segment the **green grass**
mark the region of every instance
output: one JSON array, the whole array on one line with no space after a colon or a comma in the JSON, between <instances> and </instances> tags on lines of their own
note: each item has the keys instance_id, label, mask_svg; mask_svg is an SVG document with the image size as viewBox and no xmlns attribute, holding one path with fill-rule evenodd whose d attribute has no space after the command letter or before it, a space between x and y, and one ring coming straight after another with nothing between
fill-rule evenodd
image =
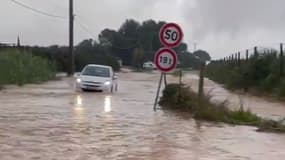
<instances>
[{"instance_id":1,"label":"green grass","mask_svg":"<svg viewBox=\"0 0 285 160\"><path fill-rule=\"evenodd\" d=\"M0 86L4 87L2 86L9 84L16 84L20 86L29 83L37 83L41 82L46 81L55 77L55 64L45 59L35 56L32 55L32 53L24 51L20 51L15 49L8 49L10 50L6 50L0 51Z\"/></svg>"},{"instance_id":2,"label":"green grass","mask_svg":"<svg viewBox=\"0 0 285 160\"><path fill-rule=\"evenodd\" d=\"M199 99L197 94L192 91L188 88L183 86L179 89L179 84L169 84L165 89L159 103L163 108L168 109L183 111L190 112L194 119L209 121L216 122L222 122L230 124L239 125L243 125L254 126L258 127L258 131L281 132L285 132L285 127L281 121L267 120L263 119L250 111L251 110L245 110L241 108L237 110L230 110L227 106L225 102L218 104L210 102L210 97L205 96Z\"/></svg>"}]
</instances>

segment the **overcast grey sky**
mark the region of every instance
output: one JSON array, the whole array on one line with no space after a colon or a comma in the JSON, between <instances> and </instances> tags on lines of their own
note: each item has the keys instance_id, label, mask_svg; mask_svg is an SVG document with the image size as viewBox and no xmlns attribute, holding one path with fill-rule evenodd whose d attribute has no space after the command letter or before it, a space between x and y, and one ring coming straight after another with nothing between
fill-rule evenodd
<instances>
[{"instance_id":1,"label":"overcast grey sky","mask_svg":"<svg viewBox=\"0 0 285 160\"><path fill-rule=\"evenodd\" d=\"M193 42L198 42L198 48L207 50L213 58L217 58L225 56L231 53L251 47L255 45L276 45L281 42L285 42L285 0L74 0L76 20L87 26L91 30L93 34L88 33L79 27L78 22L75 22L75 44L86 38L97 38L98 33L105 28L117 29L128 18L132 18L141 22L148 19L161 20L169 22L175 22L181 25L184 31L185 36L184 41L188 43L189 49L191 52ZM0 17L1 21L0 30L0 42L15 42L18 34L20 35L22 43L32 45L50 45L55 44L68 45L68 20L56 19L40 15L17 5L8 0L0 0ZM38 9L52 14L67 17L68 15L68 0L17 0Z\"/></svg>"}]
</instances>

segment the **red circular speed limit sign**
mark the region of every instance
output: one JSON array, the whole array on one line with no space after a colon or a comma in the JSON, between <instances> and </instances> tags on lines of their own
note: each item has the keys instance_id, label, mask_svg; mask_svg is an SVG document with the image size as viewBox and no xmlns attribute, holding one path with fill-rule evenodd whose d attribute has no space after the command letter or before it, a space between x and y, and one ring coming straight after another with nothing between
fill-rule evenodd
<instances>
[{"instance_id":1,"label":"red circular speed limit sign","mask_svg":"<svg viewBox=\"0 0 285 160\"><path fill-rule=\"evenodd\" d=\"M161 29L159 34L160 42L166 47L173 48L178 46L181 42L183 38L183 34L182 30L179 25L178 25L174 23L168 23L164 25L163 25Z\"/></svg>"},{"instance_id":2,"label":"red circular speed limit sign","mask_svg":"<svg viewBox=\"0 0 285 160\"><path fill-rule=\"evenodd\" d=\"M175 69L177 62L177 58L176 54L173 50L166 48L161 48L155 55L154 62L158 69L159 70L163 72L169 72Z\"/></svg>"}]
</instances>

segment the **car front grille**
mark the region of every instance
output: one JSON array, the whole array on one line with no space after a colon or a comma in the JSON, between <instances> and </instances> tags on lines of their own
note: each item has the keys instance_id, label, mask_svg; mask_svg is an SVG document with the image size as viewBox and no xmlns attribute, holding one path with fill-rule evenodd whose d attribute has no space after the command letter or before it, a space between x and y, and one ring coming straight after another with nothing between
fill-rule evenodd
<instances>
[{"instance_id":1,"label":"car front grille","mask_svg":"<svg viewBox=\"0 0 285 160\"><path fill-rule=\"evenodd\" d=\"M84 84L84 86L89 87L101 87L97 85L92 85Z\"/></svg>"},{"instance_id":2,"label":"car front grille","mask_svg":"<svg viewBox=\"0 0 285 160\"><path fill-rule=\"evenodd\" d=\"M81 82L86 83L93 84L102 85L104 83L98 82L87 81L83 81Z\"/></svg>"}]
</instances>

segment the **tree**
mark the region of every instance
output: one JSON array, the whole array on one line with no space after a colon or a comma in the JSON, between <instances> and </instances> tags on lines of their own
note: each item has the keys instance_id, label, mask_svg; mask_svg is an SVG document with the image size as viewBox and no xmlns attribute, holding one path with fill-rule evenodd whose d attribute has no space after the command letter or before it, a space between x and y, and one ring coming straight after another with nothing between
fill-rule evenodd
<instances>
[{"instance_id":1,"label":"tree","mask_svg":"<svg viewBox=\"0 0 285 160\"><path fill-rule=\"evenodd\" d=\"M166 22L162 21L146 20L141 23L133 19L127 19L120 27L118 30L111 29L107 28L102 30L98 36L98 43L93 39L88 39L84 40L75 46L75 55L76 67L77 71L81 70L85 65L89 63L106 64L112 64L112 66L116 66L115 60L119 59L123 61L123 65L130 66L134 66L139 69L144 61L152 61L155 53L158 49L162 47L158 36L160 29ZM45 58L56 61L58 65L58 69L61 71L65 71L67 65L68 49L66 46L51 46L49 47L30 47L34 51L33 53ZM194 55L188 52L188 48L186 43L182 43L177 47L173 49L178 53L179 60L183 66L196 68L196 62L199 62L199 58L200 59L210 60L209 56L201 51L197 51Z\"/></svg>"},{"instance_id":2,"label":"tree","mask_svg":"<svg viewBox=\"0 0 285 160\"><path fill-rule=\"evenodd\" d=\"M86 48L92 48L93 44L94 41L91 39L86 39L88 40L84 40L77 45L77 47Z\"/></svg>"},{"instance_id":3,"label":"tree","mask_svg":"<svg viewBox=\"0 0 285 160\"><path fill-rule=\"evenodd\" d=\"M211 58L208 52L207 52L203 50L199 50L193 53L195 57L196 56L199 57L201 61L205 61L203 62L207 61L210 61L211 59Z\"/></svg>"},{"instance_id":4,"label":"tree","mask_svg":"<svg viewBox=\"0 0 285 160\"><path fill-rule=\"evenodd\" d=\"M141 48L136 48L134 52L133 60L133 64L137 69L139 71L141 69L144 57L144 50Z\"/></svg>"},{"instance_id":5,"label":"tree","mask_svg":"<svg viewBox=\"0 0 285 160\"><path fill-rule=\"evenodd\" d=\"M109 46L109 47L114 43L115 37L117 33L115 30L108 29L104 29L103 32L102 30L98 37L99 41L99 45L100 44L104 46Z\"/></svg>"},{"instance_id":6,"label":"tree","mask_svg":"<svg viewBox=\"0 0 285 160\"><path fill-rule=\"evenodd\" d=\"M180 63L178 67L186 68L199 69L200 65L200 59L193 55L192 53L188 52L184 52L180 54L178 54L178 58Z\"/></svg>"},{"instance_id":7,"label":"tree","mask_svg":"<svg viewBox=\"0 0 285 160\"><path fill-rule=\"evenodd\" d=\"M126 38L131 39L131 38L133 39L137 39L138 37L137 38L138 34L138 30L140 26L140 23L132 19L129 19L124 22L126 23L123 23L118 32Z\"/></svg>"}]
</instances>

